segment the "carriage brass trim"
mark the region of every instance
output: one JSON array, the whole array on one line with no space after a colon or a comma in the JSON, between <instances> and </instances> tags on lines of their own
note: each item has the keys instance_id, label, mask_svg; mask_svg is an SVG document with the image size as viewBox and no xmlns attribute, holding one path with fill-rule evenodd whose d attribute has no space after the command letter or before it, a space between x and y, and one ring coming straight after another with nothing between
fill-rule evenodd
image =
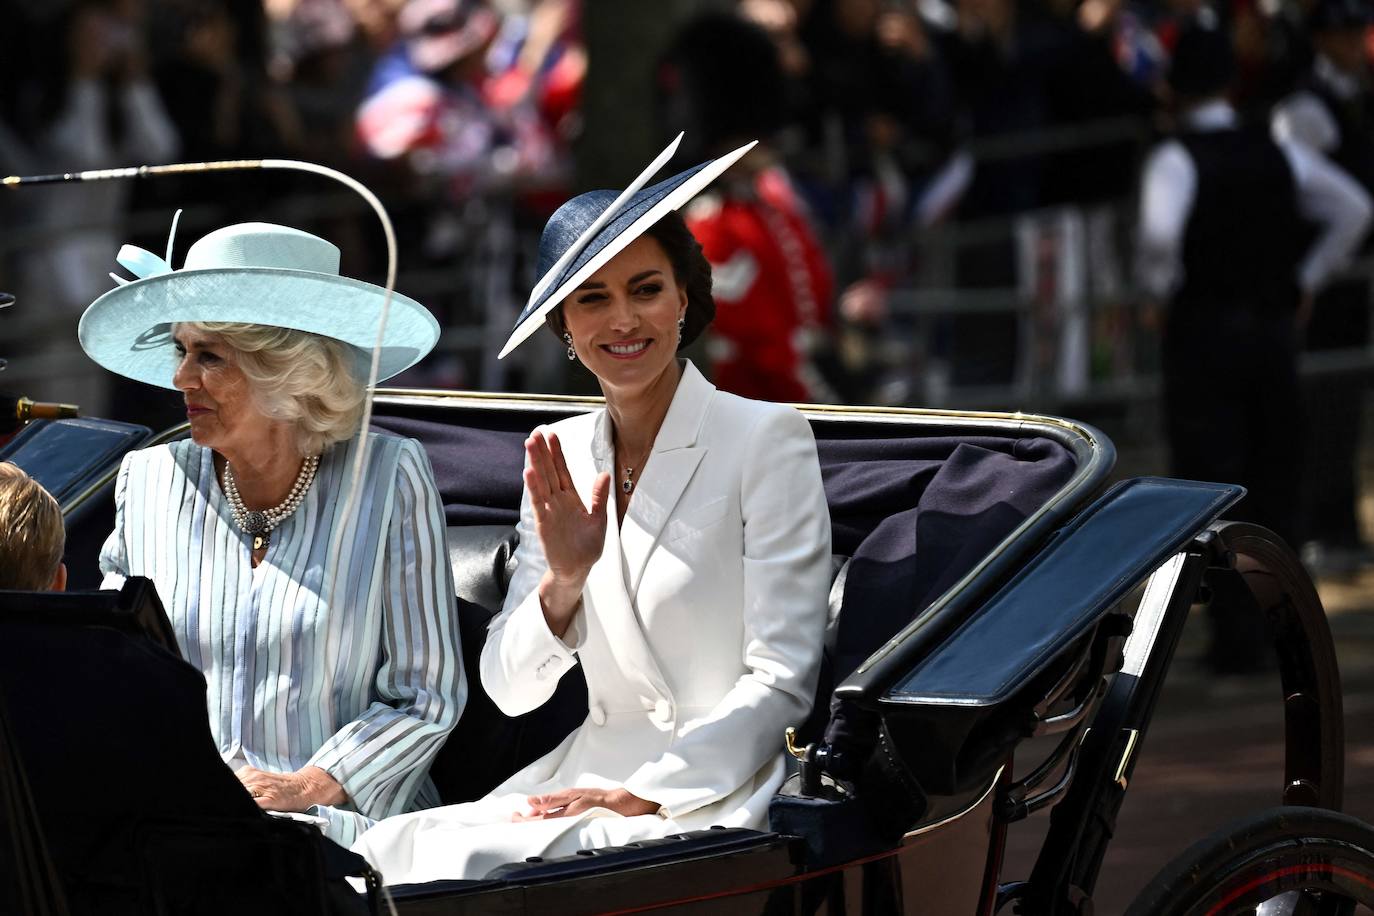
<instances>
[{"instance_id":1,"label":"carriage brass trim","mask_svg":"<svg viewBox=\"0 0 1374 916\"><path fill-rule=\"evenodd\" d=\"M930 832L945 826L968 815L988 800L996 788L1005 767L1005 765L997 769L983 793L974 801L961 810L938 821L918 827L903 834L903 840L910 839Z\"/></svg>"},{"instance_id":2,"label":"carriage brass trim","mask_svg":"<svg viewBox=\"0 0 1374 916\"><path fill-rule=\"evenodd\" d=\"M1134 753L1139 737L1139 729L1129 729L1126 744L1116 770L1114 778L1115 783L1124 791L1128 788L1129 781L1126 775L1126 771Z\"/></svg>"},{"instance_id":3,"label":"carriage brass trim","mask_svg":"<svg viewBox=\"0 0 1374 916\"><path fill-rule=\"evenodd\" d=\"M543 409L554 405L595 409L604 405L604 399L600 397L575 395L529 394L494 392L400 388L382 388L374 390L374 403L395 405L438 404L445 402L457 402L457 406L462 406L463 402L472 402L472 406L501 406L512 409L527 410Z\"/></svg>"},{"instance_id":4,"label":"carriage brass trim","mask_svg":"<svg viewBox=\"0 0 1374 916\"><path fill-rule=\"evenodd\" d=\"M826 404L791 404L804 414L840 420L869 421L888 419L897 422L908 422L914 419L949 420L976 422L998 421L1030 427L1051 426L1070 432L1095 447L1098 439L1089 429L1073 421L1055 416L1015 412L982 411L905 407L859 406ZM556 405L597 409L604 406L604 398L598 396L492 392L465 390L443 390L416 388L377 388L373 402L398 405L431 404L448 401L469 401L487 406L494 403L516 408L533 409Z\"/></svg>"}]
</instances>

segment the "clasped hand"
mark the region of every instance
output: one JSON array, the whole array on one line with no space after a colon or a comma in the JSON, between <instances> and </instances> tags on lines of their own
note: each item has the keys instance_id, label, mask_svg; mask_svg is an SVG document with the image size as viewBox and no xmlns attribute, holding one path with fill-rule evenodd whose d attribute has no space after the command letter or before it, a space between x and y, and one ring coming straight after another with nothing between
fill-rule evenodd
<instances>
[{"instance_id":1,"label":"clasped hand","mask_svg":"<svg viewBox=\"0 0 1374 916\"><path fill-rule=\"evenodd\" d=\"M601 554L605 539L611 476L603 471L593 483L590 508L586 507L572 482L557 434L536 431L524 442L528 460L524 475L524 482L531 501L536 531L544 552L547 570L539 587L540 600L551 631L561 638L566 631L577 608L588 573Z\"/></svg>"},{"instance_id":2,"label":"clasped hand","mask_svg":"<svg viewBox=\"0 0 1374 916\"><path fill-rule=\"evenodd\" d=\"M264 771L245 765L237 770L235 774L262 810L290 812L303 812L314 805L339 805L347 800L347 795L340 784L326 771L318 767L308 766L292 773L276 773Z\"/></svg>"},{"instance_id":3,"label":"clasped hand","mask_svg":"<svg viewBox=\"0 0 1374 916\"><path fill-rule=\"evenodd\" d=\"M529 811L512 814L512 821L517 822L573 816L594 808L603 808L626 817L658 813L659 805L634 795L625 789L571 788L547 794L528 797Z\"/></svg>"}]
</instances>

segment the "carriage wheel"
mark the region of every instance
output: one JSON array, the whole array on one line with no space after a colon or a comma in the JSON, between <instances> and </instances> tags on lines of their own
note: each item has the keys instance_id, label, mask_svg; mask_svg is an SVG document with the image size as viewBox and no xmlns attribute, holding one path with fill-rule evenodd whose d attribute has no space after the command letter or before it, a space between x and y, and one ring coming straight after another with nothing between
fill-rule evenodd
<instances>
[{"instance_id":1,"label":"carriage wheel","mask_svg":"<svg viewBox=\"0 0 1374 916\"><path fill-rule=\"evenodd\" d=\"M1274 808L1234 822L1192 846L1153 878L1128 909L1127 916L1221 916L1225 914L1255 914L1259 916L1331 916L1351 914L1357 903L1374 909L1374 828L1353 817L1324 809L1300 807Z\"/></svg>"}]
</instances>

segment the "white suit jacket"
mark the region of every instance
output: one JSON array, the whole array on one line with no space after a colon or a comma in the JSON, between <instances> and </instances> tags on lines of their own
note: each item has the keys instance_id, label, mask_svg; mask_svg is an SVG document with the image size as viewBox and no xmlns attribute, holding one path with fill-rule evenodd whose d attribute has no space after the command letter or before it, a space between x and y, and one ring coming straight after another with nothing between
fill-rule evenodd
<instances>
[{"instance_id":1,"label":"white suit jacket","mask_svg":"<svg viewBox=\"0 0 1374 916\"><path fill-rule=\"evenodd\" d=\"M682 830L715 824L764 827L768 802L782 781L784 729L802 723L812 704L825 626L830 562L830 525L813 435L805 418L791 408L720 393L688 362L620 527L611 514L602 556L589 573L580 609L563 640L554 636L545 622L536 589L547 568L527 497L521 511L518 563L503 611L492 621L480 664L483 684L497 705L510 716L526 712L549 700L560 677L580 662L589 691L589 712L585 722L556 749L494 791L493 796L586 786L621 787L660 805L660 815ZM609 417L604 410L554 423L575 485L587 504L597 472L615 472Z\"/></svg>"}]
</instances>

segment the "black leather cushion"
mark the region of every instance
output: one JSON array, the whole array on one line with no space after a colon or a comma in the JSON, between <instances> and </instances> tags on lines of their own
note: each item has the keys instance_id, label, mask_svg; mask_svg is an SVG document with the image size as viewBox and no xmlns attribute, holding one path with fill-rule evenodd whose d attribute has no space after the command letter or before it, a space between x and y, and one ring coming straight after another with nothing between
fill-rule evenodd
<instances>
[{"instance_id":1,"label":"black leather cushion","mask_svg":"<svg viewBox=\"0 0 1374 916\"><path fill-rule=\"evenodd\" d=\"M518 543L518 537L514 528L508 525L471 525L467 526L450 526L447 531L449 561L453 570L455 593L460 599L495 611L501 607L515 566L514 554Z\"/></svg>"},{"instance_id":2,"label":"black leather cushion","mask_svg":"<svg viewBox=\"0 0 1374 916\"><path fill-rule=\"evenodd\" d=\"M485 692L480 681L480 658L490 621L500 609L515 566L514 554L518 539L514 528L506 525L453 526L448 529L449 553L454 570L464 667L468 682L468 696L463 714L431 766L431 774L444 802L450 804L481 798L515 772L551 750L586 718L587 705L585 680L580 667L564 674L551 701L525 715L512 718L504 715Z\"/></svg>"}]
</instances>

